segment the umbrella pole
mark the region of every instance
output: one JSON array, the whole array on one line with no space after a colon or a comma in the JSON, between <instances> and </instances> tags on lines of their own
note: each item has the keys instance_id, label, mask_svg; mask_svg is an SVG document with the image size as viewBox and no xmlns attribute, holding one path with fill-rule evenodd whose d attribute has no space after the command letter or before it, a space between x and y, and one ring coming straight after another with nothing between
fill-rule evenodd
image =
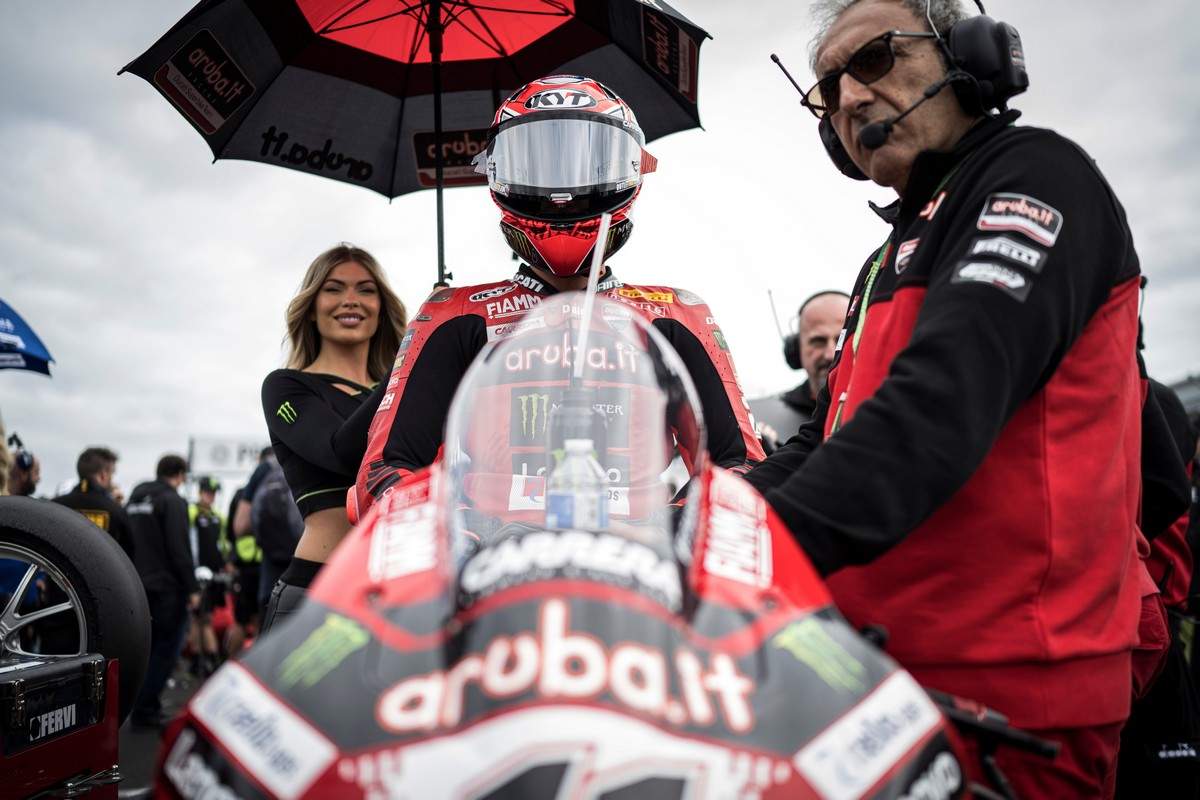
<instances>
[{"instance_id":1,"label":"umbrella pole","mask_svg":"<svg viewBox=\"0 0 1200 800\"><path fill-rule=\"evenodd\" d=\"M444 174L442 143L441 72L441 59L443 47L442 0L430 0L428 4L427 28L432 65L435 141L436 227L437 242L438 280L436 286L446 286L453 277L446 269L444 255L444 206L443 202Z\"/></svg>"}]
</instances>

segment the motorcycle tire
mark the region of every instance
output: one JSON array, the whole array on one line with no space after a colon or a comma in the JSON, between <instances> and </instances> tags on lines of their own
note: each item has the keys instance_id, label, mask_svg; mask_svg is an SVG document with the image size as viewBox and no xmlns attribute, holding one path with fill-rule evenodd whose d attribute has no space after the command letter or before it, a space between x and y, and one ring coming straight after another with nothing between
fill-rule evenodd
<instances>
[{"instance_id":1,"label":"motorcycle tire","mask_svg":"<svg viewBox=\"0 0 1200 800\"><path fill-rule=\"evenodd\" d=\"M63 618L68 627L82 623L84 640L80 646L78 634L72 640L80 652L100 653L107 659L119 659L119 724L124 721L132 707L147 671L150 642L150 613L140 577L126 554L112 537L78 512L49 501L7 496L0 498L0 557L31 563L60 586L55 590L69 598L71 609L54 615ZM9 607L3 610L7 636L0 643L0 658L15 654L14 648L20 648L21 623ZM74 655L53 650L52 654Z\"/></svg>"}]
</instances>

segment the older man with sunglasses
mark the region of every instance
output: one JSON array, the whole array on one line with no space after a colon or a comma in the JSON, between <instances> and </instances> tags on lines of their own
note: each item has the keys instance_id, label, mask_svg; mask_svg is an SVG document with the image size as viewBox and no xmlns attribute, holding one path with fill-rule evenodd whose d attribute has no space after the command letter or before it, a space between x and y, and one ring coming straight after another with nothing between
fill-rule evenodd
<instances>
[{"instance_id":1,"label":"older man with sunglasses","mask_svg":"<svg viewBox=\"0 0 1200 800\"><path fill-rule=\"evenodd\" d=\"M839 607L854 624L880 624L890 634L886 648L925 685L980 701L1009 716L1014 724L1063 744L1054 763L1002 747L998 760L1021 798L1111 796L1119 736L1131 699L1131 654L1137 643L1143 593L1138 516L1141 383L1135 362L1139 266L1123 210L1090 158L1074 144L1049 130L1013 126L1017 112L992 113L1025 87L1020 40L1014 29L984 17L967 17L958 2L913 0L837 0L817 3L816 83L804 101L845 149L841 167L896 190L898 201L877 211L892 230L884 244L868 259L852 292L851 317L811 424L748 475L826 576ZM981 43L1008 67L1009 85L983 85L967 71Z\"/></svg>"}]
</instances>

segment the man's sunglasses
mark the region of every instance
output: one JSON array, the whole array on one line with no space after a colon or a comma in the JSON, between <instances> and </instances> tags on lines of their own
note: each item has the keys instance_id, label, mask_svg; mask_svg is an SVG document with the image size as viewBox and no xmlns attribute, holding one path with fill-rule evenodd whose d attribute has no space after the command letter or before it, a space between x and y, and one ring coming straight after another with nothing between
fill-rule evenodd
<instances>
[{"instance_id":1,"label":"man's sunglasses","mask_svg":"<svg viewBox=\"0 0 1200 800\"><path fill-rule=\"evenodd\" d=\"M831 115L840 109L840 79L843 74L847 74L865 85L878 81L889 73L894 67L895 57L892 40L897 37L916 38L939 38L937 33L929 32L889 31L867 42L850 57L845 66L820 79L813 87L803 94L802 102L819 120Z\"/></svg>"}]
</instances>

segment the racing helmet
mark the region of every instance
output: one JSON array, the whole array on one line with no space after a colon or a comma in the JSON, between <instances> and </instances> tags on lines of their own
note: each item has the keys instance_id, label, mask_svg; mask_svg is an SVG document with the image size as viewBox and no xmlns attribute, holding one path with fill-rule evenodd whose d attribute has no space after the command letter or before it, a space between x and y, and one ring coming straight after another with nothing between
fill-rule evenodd
<instances>
[{"instance_id":1,"label":"racing helmet","mask_svg":"<svg viewBox=\"0 0 1200 800\"><path fill-rule=\"evenodd\" d=\"M530 83L514 92L498 109L489 132L486 150L475 158L476 171L486 174L492 198L502 210L501 229L512 251L530 264L564 277L587 272L603 212L613 215L603 257L608 258L626 242L632 229L631 208L640 189L642 176L654 170L657 161L644 150L645 137L630 107L602 83L582 76L554 75Z\"/></svg>"}]
</instances>

